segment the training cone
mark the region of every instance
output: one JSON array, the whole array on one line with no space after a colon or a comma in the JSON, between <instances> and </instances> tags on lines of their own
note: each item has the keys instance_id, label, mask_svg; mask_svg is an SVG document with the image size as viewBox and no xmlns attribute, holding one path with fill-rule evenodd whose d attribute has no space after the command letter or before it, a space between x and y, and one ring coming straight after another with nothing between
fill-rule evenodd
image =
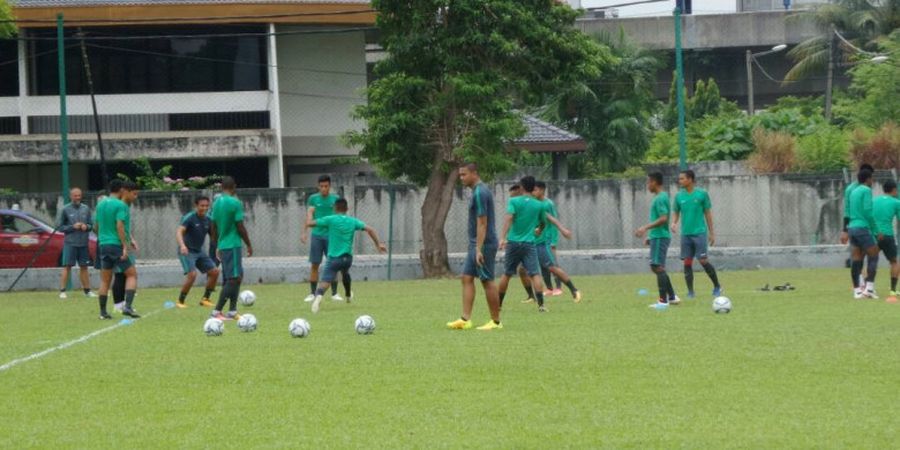
<instances>
[{"instance_id":1,"label":"training cone","mask_svg":"<svg viewBox=\"0 0 900 450\"><path fill-rule=\"evenodd\" d=\"M649 291L646 289L642 288L637 291L639 296L644 296L648 295Z\"/></svg>"},{"instance_id":2,"label":"training cone","mask_svg":"<svg viewBox=\"0 0 900 450\"><path fill-rule=\"evenodd\" d=\"M164 308L169 309L173 308L175 307L175 303L172 301L166 301L164 304Z\"/></svg>"},{"instance_id":3,"label":"training cone","mask_svg":"<svg viewBox=\"0 0 900 450\"><path fill-rule=\"evenodd\" d=\"M895 296L890 296L885 299L886 303L890 303L893 304L898 302L898 298Z\"/></svg>"}]
</instances>

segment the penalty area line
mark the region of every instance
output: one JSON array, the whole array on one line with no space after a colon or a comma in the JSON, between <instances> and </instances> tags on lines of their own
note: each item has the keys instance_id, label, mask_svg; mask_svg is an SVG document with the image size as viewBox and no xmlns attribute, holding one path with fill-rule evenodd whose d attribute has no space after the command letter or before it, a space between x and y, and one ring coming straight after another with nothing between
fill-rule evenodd
<instances>
[{"instance_id":1,"label":"penalty area line","mask_svg":"<svg viewBox=\"0 0 900 450\"><path fill-rule=\"evenodd\" d=\"M113 325L95 331L75 339L24 357L12 360L0 366L0 372L3 372L23 363L37 359L57 351L65 349L80 343L85 342L93 338L106 333L130 324L126 324L121 321ZM140 320L144 320L163 310L164 309L158 309L144 315Z\"/></svg>"}]
</instances>

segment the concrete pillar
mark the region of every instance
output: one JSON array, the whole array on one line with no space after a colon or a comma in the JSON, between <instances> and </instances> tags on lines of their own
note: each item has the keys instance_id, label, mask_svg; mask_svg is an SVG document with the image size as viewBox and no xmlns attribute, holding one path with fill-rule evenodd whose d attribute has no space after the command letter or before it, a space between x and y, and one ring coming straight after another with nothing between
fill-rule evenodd
<instances>
[{"instance_id":1,"label":"concrete pillar","mask_svg":"<svg viewBox=\"0 0 900 450\"><path fill-rule=\"evenodd\" d=\"M564 181L568 179L567 155L564 153L552 153L552 176L553 180L558 181Z\"/></svg>"},{"instance_id":2,"label":"concrete pillar","mask_svg":"<svg viewBox=\"0 0 900 450\"><path fill-rule=\"evenodd\" d=\"M270 23L268 27L268 75L270 98L271 98L269 111L270 115L270 125L275 133L275 144L277 151L277 157L269 159L269 186L275 188L282 188L286 186L285 181L282 136L282 127L280 115L280 102L278 68L276 40L276 29L274 24Z\"/></svg>"},{"instance_id":3,"label":"concrete pillar","mask_svg":"<svg viewBox=\"0 0 900 450\"><path fill-rule=\"evenodd\" d=\"M27 50L26 41L23 39L18 41L17 49L19 90L18 95L18 108L20 120L20 134L25 135L29 134L29 129L27 117L26 98L28 94L27 66L27 61L26 54ZM26 31L20 29L21 37L25 37Z\"/></svg>"}]
</instances>

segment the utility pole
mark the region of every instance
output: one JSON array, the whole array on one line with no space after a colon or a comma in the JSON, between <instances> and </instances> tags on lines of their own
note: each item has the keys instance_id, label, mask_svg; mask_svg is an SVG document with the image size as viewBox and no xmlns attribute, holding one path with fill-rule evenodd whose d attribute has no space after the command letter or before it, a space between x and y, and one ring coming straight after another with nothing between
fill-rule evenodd
<instances>
[{"instance_id":1,"label":"utility pole","mask_svg":"<svg viewBox=\"0 0 900 450\"><path fill-rule=\"evenodd\" d=\"M681 33L681 8L677 5L674 11L675 29L675 47L676 69L676 93L678 117L679 158L680 166L681 170L687 170L686 138L685 123L685 108L682 52Z\"/></svg>"},{"instance_id":2,"label":"utility pole","mask_svg":"<svg viewBox=\"0 0 900 450\"><path fill-rule=\"evenodd\" d=\"M748 115L752 116L755 114L754 93L754 86L752 66L752 53L749 48L746 52L746 61L747 83L748 109Z\"/></svg>"}]
</instances>

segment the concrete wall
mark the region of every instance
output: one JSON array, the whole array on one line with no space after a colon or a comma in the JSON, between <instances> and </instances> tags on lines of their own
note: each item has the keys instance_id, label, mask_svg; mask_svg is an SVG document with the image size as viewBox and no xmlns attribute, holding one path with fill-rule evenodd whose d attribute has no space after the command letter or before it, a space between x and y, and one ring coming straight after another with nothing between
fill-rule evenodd
<instances>
[{"instance_id":1,"label":"concrete wall","mask_svg":"<svg viewBox=\"0 0 900 450\"><path fill-rule=\"evenodd\" d=\"M215 159L271 156L277 154L272 132L268 130L230 130L226 131L188 131L157 133L123 134L111 133L103 135L105 156L110 161L128 161L143 157L151 159ZM8 136L0 138L0 160L4 164L29 163L51 163L60 161L60 139L58 135L31 135L27 136ZM95 135L91 134L70 135L69 146L70 161L99 162L99 151Z\"/></svg>"},{"instance_id":2,"label":"concrete wall","mask_svg":"<svg viewBox=\"0 0 900 450\"><path fill-rule=\"evenodd\" d=\"M698 179L699 184L709 191L712 201L718 240L719 247L755 247L812 245L836 242L841 225L843 181L840 174L829 175L727 176ZM560 242L561 250L577 250L643 248L643 241L633 237L633 230L647 221L651 195L645 191L644 179L625 180L570 181L550 184L550 197L556 202L561 218L576 234L573 240ZM423 189L405 185L372 185L370 179L343 176L334 180L334 191L343 192L350 202L351 213L374 227L386 241L391 227L391 192L393 192L393 249L396 254L417 254L421 247L420 212L425 193ZM240 190L246 210L246 222L258 256L288 256L305 255L308 249L299 242L305 210L306 191L296 189L270 190ZM175 229L181 216L192 208L193 192L142 193L133 211L135 236L143 247L140 259L167 259L173 257ZM459 188L456 192L446 228L450 252L464 252L466 247L466 203L470 193ZM55 217L61 202L54 193L0 197L0 209L19 202L23 209L48 218ZM505 210L508 182L493 185L498 223ZM374 249L366 236L359 235L356 245L357 254L373 254ZM675 194L674 180L670 179L670 194Z\"/></svg>"},{"instance_id":3,"label":"concrete wall","mask_svg":"<svg viewBox=\"0 0 900 450\"><path fill-rule=\"evenodd\" d=\"M780 44L795 44L822 33L812 21L793 19L789 21L785 20L787 16L794 13L787 11L756 12L683 16L682 43L684 49L702 49L732 47L737 48L770 47ZM583 31L590 34L603 31L616 35L621 28L634 42L653 49L674 49L674 22L671 16L607 19L584 18L578 20L576 26Z\"/></svg>"},{"instance_id":4,"label":"concrete wall","mask_svg":"<svg viewBox=\"0 0 900 450\"><path fill-rule=\"evenodd\" d=\"M281 35L277 36L278 68L283 146L285 156L335 156L356 154L340 144L337 137L348 130L359 127L349 117L352 108L366 100L361 91L366 87L365 33L361 31L352 33ZM276 31L283 32L304 29L299 27L278 26Z\"/></svg>"},{"instance_id":5,"label":"concrete wall","mask_svg":"<svg viewBox=\"0 0 900 450\"><path fill-rule=\"evenodd\" d=\"M711 255L722 277L728 277L727 272L735 270L818 268L840 268L848 254L844 246L800 247L732 248L711 250ZM573 276L631 273L645 273L647 269L647 250L605 250L560 252L560 263ZM288 283L301 283L309 278L309 264L305 259L294 257L290 258L245 258L245 285ZM141 288L179 286L183 280L180 267L174 259L163 262L138 262L138 283ZM388 279L387 257L382 255L355 257L352 273L355 282ZM55 284L59 273L59 269L33 269L26 272L14 289L19 291L55 289ZM423 276L417 255L393 255L390 272L393 280L419 279ZM0 271L0 289L5 290L22 271L9 269ZM461 271L464 258L463 253L450 254L451 268L457 272ZM675 272L681 270L674 251L670 251L669 270ZM99 281L98 272L92 270L92 285L96 286ZM205 282L204 277L198 277L197 286ZM502 253L498 258L497 264L502 264ZM138 308L142 308L140 297L137 301Z\"/></svg>"}]
</instances>

